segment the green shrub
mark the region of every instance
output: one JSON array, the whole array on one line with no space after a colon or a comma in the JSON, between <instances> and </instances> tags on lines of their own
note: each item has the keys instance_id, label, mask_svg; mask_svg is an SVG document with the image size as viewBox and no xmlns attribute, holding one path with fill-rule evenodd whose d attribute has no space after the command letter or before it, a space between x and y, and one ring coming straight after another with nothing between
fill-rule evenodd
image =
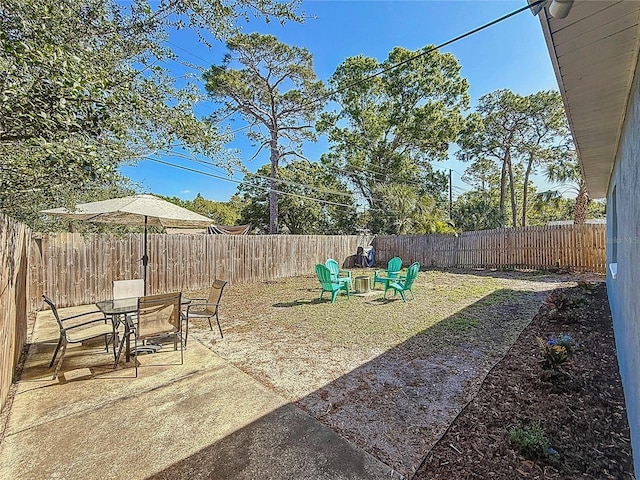
<instances>
[{"instance_id":1,"label":"green shrub","mask_svg":"<svg viewBox=\"0 0 640 480\"><path fill-rule=\"evenodd\" d=\"M551 450L549 441L544 431L539 423L535 423L524 427L513 427L509 430L508 434L510 442L526 457L530 459L544 458L549 456Z\"/></svg>"}]
</instances>

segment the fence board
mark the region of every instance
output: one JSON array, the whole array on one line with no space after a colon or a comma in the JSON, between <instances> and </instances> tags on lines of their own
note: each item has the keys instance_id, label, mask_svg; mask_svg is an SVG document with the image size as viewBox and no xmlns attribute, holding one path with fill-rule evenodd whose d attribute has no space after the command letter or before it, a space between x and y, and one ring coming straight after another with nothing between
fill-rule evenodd
<instances>
[{"instance_id":1,"label":"fence board","mask_svg":"<svg viewBox=\"0 0 640 480\"><path fill-rule=\"evenodd\" d=\"M0 412L5 406L14 377L15 368L27 339L27 319L29 291L29 268L28 257L32 253L31 240L31 232L26 226L0 214L0 277L2 281L0 288ZM35 281L39 280L36 276Z\"/></svg>"},{"instance_id":2,"label":"fence board","mask_svg":"<svg viewBox=\"0 0 640 480\"><path fill-rule=\"evenodd\" d=\"M606 252L606 225L570 225L569 226L531 227L516 229L499 229L477 232L463 232L459 237L438 235L422 236L377 236L374 243L378 263L384 264L392 257L397 255L401 257L406 265L418 260L423 266L475 268L512 268L545 269L560 268L579 271L605 272Z\"/></svg>"},{"instance_id":3,"label":"fence board","mask_svg":"<svg viewBox=\"0 0 640 480\"><path fill-rule=\"evenodd\" d=\"M499 229L477 232L465 232L459 235L413 235L371 236L249 236L148 234L149 265L148 272L148 294L177 290L207 288L216 277L226 279L232 284L249 283L312 273L315 264L324 262L330 256L346 267L353 267L357 246L373 244L376 252L376 264L383 265L394 256L400 256L406 266L415 261L427 267L495 268L566 269L604 273L606 227L602 225L530 227L519 229ZM109 298L112 280L142 278L142 234L131 234L120 237L109 235L91 235L84 237L76 233L44 234L30 249L30 282L32 293L28 306L35 311L40 305L39 295L46 291L61 307L90 303Z\"/></svg>"},{"instance_id":4,"label":"fence board","mask_svg":"<svg viewBox=\"0 0 640 480\"><path fill-rule=\"evenodd\" d=\"M148 234L148 294L178 290L208 288L215 278L223 278L234 284L248 283L312 273L315 264L323 262L330 257L337 259L342 265L353 266L357 246L366 246L372 242L373 236L289 236L184 235ZM30 310L37 310L41 306L40 295L46 292L61 307L86 304L110 298L113 280L142 278L142 234L129 234L124 236L104 235L83 235L76 233L45 234L38 241L42 248L30 249L32 295L29 299Z\"/></svg>"}]
</instances>

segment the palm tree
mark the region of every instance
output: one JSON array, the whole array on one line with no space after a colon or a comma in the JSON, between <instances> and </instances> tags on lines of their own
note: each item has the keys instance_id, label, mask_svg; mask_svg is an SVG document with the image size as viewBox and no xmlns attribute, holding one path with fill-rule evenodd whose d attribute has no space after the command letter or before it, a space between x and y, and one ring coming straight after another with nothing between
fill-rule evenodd
<instances>
[{"instance_id":1,"label":"palm tree","mask_svg":"<svg viewBox=\"0 0 640 480\"><path fill-rule=\"evenodd\" d=\"M563 192L559 189L554 191L541 192L540 197L546 200L559 197L564 193L571 190L577 194L574 210L574 224L584 224L586 221L588 207L590 200L582 173L573 148L567 148L565 155L559 156L555 161L547 163L546 168L546 178L551 182L563 187Z\"/></svg>"}]
</instances>

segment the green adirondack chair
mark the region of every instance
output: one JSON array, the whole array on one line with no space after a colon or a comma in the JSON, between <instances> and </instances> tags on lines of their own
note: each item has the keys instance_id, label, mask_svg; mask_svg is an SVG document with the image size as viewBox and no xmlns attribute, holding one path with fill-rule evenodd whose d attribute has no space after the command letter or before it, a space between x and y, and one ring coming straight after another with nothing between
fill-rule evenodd
<instances>
[{"instance_id":1,"label":"green adirondack chair","mask_svg":"<svg viewBox=\"0 0 640 480\"><path fill-rule=\"evenodd\" d=\"M390 283L387 289L393 289L394 293L399 292L404 302L407 302L405 292L410 292L412 299L415 299L414 295L412 291L412 286L415 280L420 269L420 265L417 261L408 268L406 276L402 277L398 280ZM387 288L385 289L384 298L386 299Z\"/></svg>"},{"instance_id":2,"label":"green adirondack chair","mask_svg":"<svg viewBox=\"0 0 640 480\"><path fill-rule=\"evenodd\" d=\"M376 283L382 283L384 286L385 293L388 288L389 284L398 279L400 272L402 268L402 260L398 257L394 257L388 261L387 270L383 269L375 270L374 273L373 288L375 288Z\"/></svg>"},{"instance_id":3,"label":"green adirondack chair","mask_svg":"<svg viewBox=\"0 0 640 480\"><path fill-rule=\"evenodd\" d=\"M337 261L331 258L326 260L325 265L330 271L332 282L338 282L347 283L349 288L351 288L352 280L351 276L351 272L347 270L341 270ZM343 276L339 275L343 274Z\"/></svg>"},{"instance_id":4,"label":"green adirondack chair","mask_svg":"<svg viewBox=\"0 0 640 480\"><path fill-rule=\"evenodd\" d=\"M322 290L320 296L321 301L324 293L327 292L331 293L331 303L334 303L337 295L341 290L345 291L349 299L349 288L347 283L343 282L333 282L331 278L331 272L324 264L317 264L315 267L315 271L318 279L322 287Z\"/></svg>"}]
</instances>

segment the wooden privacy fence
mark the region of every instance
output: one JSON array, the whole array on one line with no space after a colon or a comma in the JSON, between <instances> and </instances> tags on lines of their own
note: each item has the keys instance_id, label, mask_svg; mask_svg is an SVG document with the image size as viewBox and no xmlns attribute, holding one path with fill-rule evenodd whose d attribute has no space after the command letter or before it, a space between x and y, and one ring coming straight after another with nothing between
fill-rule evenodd
<instances>
[{"instance_id":1,"label":"wooden privacy fence","mask_svg":"<svg viewBox=\"0 0 640 480\"><path fill-rule=\"evenodd\" d=\"M0 276L1 280L0 291L0 411L4 409L14 377L15 369L27 337L27 322L28 272L27 266L31 232L27 227L5 216L0 213Z\"/></svg>"},{"instance_id":2,"label":"wooden privacy fence","mask_svg":"<svg viewBox=\"0 0 640 480\"><path fill-rule=\"evenodd\" d=\"M490 268L563 269L575 271L589 271L597 273L605 273L606 254L606 225L563 225L557 226L529 227L513 229L500 229L463 233L458 236L450 235L417 235L377 236L374 243L377 263L384 263L394 256L400 256L405 264L417 261L426 267Z\"/></svg>"},{"instance_id":3,"label":"wooden privacy fence","mask_svg":"<svg viewBox=\"0 0 640 480\"><path fill-rule=\"evenodd\" d=\"M148 293L158 293L175 290L208 288L216 277L228 280L231 284L248 283L313 273L313 266L331 256L346 266L351 266L358 246L372 243L376 251L376 264L383 265L390 258L398 254L406 264L418 260L424 267L501 268L549 269L556 268L605 273L606 227L601 225L570 225L468 232L458 235L330 236L289 236L177 235L149 234ZM31 243L29 263L32 295L28 306L35 311L41 307L40 293L48 293L60 307L94 303L110 297L112 280L141 278L142 234L131 234L121 237L110 235L84 236L72 233L45 234Z\"/></svg>"},{"instance_id":4,"label":"wooden privacy fence","mask_svg":"<svg viewBox=\"0 0 640 480\"><path fill-rule=\"evenodd\" d=\"M209 287L216 277L225 279L234 284L255 282L314 273L313 266L332 256L347 268L353 266L357 247L373 244L376 251L376 264L383 265L393 256L400 256L406 264L416 261L427 267L508 268L544 269L557 268L605 273L606 225L571 225L468 232L458 235L348 236L260 236L149 234L148 293ZM27 313L41 309L41 294L47 292L60 307L94 303L111 297L112 280L141 278L142 234L132 234L120 237L111 235L49 234L34 238L27 227L0 214L0 271L2 282L0 292L0 411L5 405L17 362L27 337Z\"/></svg>"},{"instance_id":5,"label":"wooden privacy fence","mask_svg":"<svg viewBox=\"0 0 640 480\"><path fill-rule=\"evenodd\" d=\"M323 263L331 256L346 266L352 266L358 246L371 244L373 236L325 236L285 235L263 236L209 235L198 234L186 235L149 234L148 239L149 261L147 279L147 290L149 294L178 290L208 288L216 278L222 278L233 284L249 283L313 273L315 263ZM30 303L32 310L38 310L42 305L40 294L45 293L60 307L87 304L110 298L113 280L142 278L142 234L131 234L121 237L110 235L95 235L85 236L75 233L45 234L32 243L30 262L32 296Z\"/></svg>"}]
</instances>

